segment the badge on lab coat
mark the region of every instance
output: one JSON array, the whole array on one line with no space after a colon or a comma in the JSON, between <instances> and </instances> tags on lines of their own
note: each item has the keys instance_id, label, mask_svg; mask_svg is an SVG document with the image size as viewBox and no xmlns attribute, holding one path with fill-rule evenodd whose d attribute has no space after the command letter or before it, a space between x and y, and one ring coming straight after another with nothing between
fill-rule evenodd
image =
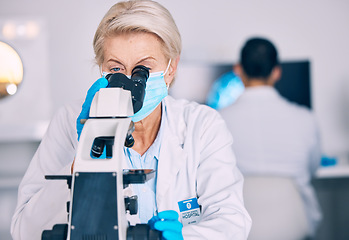
<instances>
[{"instance_id":1,"label":"badge on lab coat","mask_svg":"<svg viewBox=\"0 0 349 240\"><path fill-rule=\"evenodd\" d=\"M198 223L200 219L200 207L197 201L197 198L192 198L190 199L178 202L179 209L180 211L180 215L182 223L184 226L186 225Z\"/></svg>"}]
</instances>

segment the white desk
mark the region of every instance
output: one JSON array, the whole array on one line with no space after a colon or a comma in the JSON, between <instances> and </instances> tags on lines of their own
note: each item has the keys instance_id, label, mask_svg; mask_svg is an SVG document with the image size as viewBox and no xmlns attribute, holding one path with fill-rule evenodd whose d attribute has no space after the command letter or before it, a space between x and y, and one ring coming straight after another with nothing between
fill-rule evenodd
<instances>
[{"instance_id":1,"label":"white desk","mask_svg":"<svg viewBox=\"0 0 349 240\"><path fill-rule=\"evenodd\" d=\"M332 166L327 166L319 168L315 174L316 178L336 178L349 177L349 156L342 156L344 157L339 157L337 160L337 164Z\"/></svg>"}]
</instances>

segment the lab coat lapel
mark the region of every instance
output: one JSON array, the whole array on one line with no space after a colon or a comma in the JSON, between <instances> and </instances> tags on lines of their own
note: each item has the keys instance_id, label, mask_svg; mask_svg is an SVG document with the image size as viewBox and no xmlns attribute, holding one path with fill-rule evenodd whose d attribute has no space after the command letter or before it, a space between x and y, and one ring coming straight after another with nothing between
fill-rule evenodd
<instances>
[{"instance_id":1,"label":"lab coat lapel","mask_svg":"<svg viewBox=\"0 0 349 240\"><path fill-rule=\"evenodd\" d=\"M182 144L176 135L170 134L165 134L163 140L160 152L158 166L156 196L157 205L158 211L161 211L169 209L173 209L172 202L168 199L175 199L175 196L172 196L173 192L169 191L170 188L176 180L177 175L180 169L180 168L184 167L188 156L186 152L183 148L183 142Z\"/></svg>"}]
</instances>

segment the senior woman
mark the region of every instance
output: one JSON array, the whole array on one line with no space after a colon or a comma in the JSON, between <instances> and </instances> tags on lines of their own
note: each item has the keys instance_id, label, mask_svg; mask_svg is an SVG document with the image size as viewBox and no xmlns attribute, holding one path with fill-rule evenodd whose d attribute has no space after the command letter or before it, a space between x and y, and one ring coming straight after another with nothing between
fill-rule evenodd
<instances>
[{"instance_id":1,"label":"senior woman","mask_svg":"<svg viewBox=\"0 0 349 240\"><path fill-rule=\"evenodd\" d=\"M232 138L224 122L214 109L184 100L176 100L167 95L167 90L175 76L181 50L181 38L171 14L161 5L152 1L144 0L120 2L111 7L102 20L95 34L94 43L95 59L101 70L102 77L96 81L90 89L82 107L80 101L61 108L54 117L19 187L18 204L12 221L11 232L14 239L39 239L43 230L52 228L54 224L67 222L66 203L70 198L70 193L65 183L58 181L45 181L43 176L55 174L70 174L79 139L83 126L80 120L88 118L91 99L100 88L107 87L108 81L103 77L108 73L122 73L129 76L136 65L143 65L149 69L150 75L146 86L144 104L141 110L131 117L135 124L133 135L135 142L133 147L124 149L125 158L129 168L151 168L157 170L155 179L143 185L136 186L133 190L139 197L139 212L136 220L132 220L130 224L151 222L154 228L163 231L164 239L231 239L246 239L251 225L251 220L243 204L242 193L243 178L236 166L235 159L231 146ZM182 217L182 204L189 200L197 208L199 216L191 224Z\"/></svg>"}]
</instances>

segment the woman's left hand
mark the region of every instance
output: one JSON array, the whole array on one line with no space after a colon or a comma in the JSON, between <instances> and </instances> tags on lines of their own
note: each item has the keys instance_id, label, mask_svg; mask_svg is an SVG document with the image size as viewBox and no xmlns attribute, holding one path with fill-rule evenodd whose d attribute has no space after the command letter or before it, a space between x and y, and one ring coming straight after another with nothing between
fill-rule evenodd
<instances>
[{"instance_id":1,"label":"woman's left hand","mask_svg":"<svg viewBox=\"0 0 349 240\"><path fill-rule=\"evenodd\" d=\"M155 229L162 232L162 235L163 239L170 240L183 240L182 230L183 226L178 220L179 215L176 211L170 210L165 211L159 212L157 216L155 216L148 221L148 223L152 229Z\"/></svg>"}]
</instances>

